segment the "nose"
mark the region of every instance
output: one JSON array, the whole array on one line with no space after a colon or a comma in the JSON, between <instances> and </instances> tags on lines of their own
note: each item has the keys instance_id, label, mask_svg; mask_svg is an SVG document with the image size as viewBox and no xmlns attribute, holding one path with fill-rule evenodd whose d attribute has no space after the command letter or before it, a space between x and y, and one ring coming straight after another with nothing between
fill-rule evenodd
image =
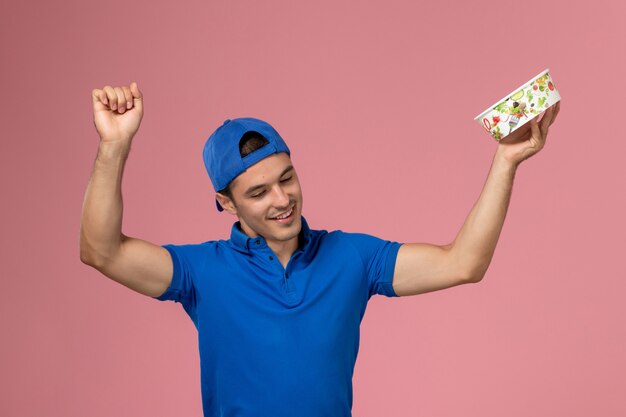
<instances>
[{"instance_id":1,"label":"nose","mask_svg":"<svg viewBox=\"0 0 626 417\"><path fill-rule=\"evenodd\" d=\"M286 209L289 205L290 201L289 197L285 191L281 186L276 186L274 194L275 194L274 205L279 209Z\"/></svg>"}]
</instances>

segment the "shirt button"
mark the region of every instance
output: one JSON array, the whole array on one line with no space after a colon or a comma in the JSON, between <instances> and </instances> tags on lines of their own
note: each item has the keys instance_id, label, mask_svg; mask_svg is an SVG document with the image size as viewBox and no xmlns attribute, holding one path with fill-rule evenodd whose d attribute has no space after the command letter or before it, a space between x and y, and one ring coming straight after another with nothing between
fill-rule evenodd
<instances>
[{"instance_id":1,"label":"shirt button","mask_svg":"<svg viewBox=\"0 0 626 417\"><path fill-rule=\"evenodd\" d=\"M256 244L260 244L261 243L260 240L257 239L255 242Z\"/></svg>"},{"instance_id":2,"label":"shirt button","mask_svg":"<svg viewBox=\"0 0 626 417\"><path fill-rule=\"evenodd\" d=\"M272 261L274 259L273 256L269 256L269 260Z\"/></svg>"}]
</instances>

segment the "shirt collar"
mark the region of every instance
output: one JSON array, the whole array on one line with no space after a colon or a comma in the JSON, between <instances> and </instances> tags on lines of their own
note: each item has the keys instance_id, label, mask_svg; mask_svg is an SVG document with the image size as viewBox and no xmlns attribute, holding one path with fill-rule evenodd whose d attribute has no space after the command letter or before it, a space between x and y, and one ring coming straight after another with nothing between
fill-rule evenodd
<instances>
[{"instance_id":1,"label":"shirt collar","mask_svg":"<svg viewBox=\"0 0 626 417\"><path fill-rule=\"evenodd\" d=\"M240 221L236 221L231 228L231 234L230 241L235 247L244 251L249 251L254 248L266 246L265 240L262 236L250 237L245 234L241 229ZM299 238L300 247L304 250L309 244L311 235L311 231L305 218L301 214L301 230L299 235L300 239ZM256 243L257 239L262 245Z\"/></svg>"}]
</instances>

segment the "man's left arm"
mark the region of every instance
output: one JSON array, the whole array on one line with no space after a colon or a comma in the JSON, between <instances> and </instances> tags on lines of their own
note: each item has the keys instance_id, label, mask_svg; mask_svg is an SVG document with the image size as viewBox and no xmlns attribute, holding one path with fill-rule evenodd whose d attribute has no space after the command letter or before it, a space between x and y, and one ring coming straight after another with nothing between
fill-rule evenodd
<instances>
[{"instance_id":1,"label":"man's left arm","mask_svg":"<svg viewBox=\"0 0 626 417\"><path fill-rule=\"evenodd\" d=\"M392 286L398 296L414 295L443 289L466 283L479 282L485 274L492 259L505 218L510 200L515 173L520 163L541 150L545 144L549 126L554 122L560 108L560 102L548 108L540 122L535 118L499 142L484 188L453 243L441 246L423 243L402 244L397 255Z\"/></svg>"}]
</instances>

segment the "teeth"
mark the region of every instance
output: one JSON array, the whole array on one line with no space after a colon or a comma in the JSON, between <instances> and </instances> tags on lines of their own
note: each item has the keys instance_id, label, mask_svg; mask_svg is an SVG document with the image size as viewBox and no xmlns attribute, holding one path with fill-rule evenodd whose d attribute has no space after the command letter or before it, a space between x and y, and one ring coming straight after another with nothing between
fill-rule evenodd
<instances>
[{"instance_id":1,"label":"teeth","mask_svg":"<svg viewBox=\"0 0 626 417\"><path fill-rule=\"evenodd\" d=\"M293 209L290 210L290 211L281 216L275 217L275 219L283 219L289 216L290 215L291 215Z\"/></svg>"}]
</instances>

